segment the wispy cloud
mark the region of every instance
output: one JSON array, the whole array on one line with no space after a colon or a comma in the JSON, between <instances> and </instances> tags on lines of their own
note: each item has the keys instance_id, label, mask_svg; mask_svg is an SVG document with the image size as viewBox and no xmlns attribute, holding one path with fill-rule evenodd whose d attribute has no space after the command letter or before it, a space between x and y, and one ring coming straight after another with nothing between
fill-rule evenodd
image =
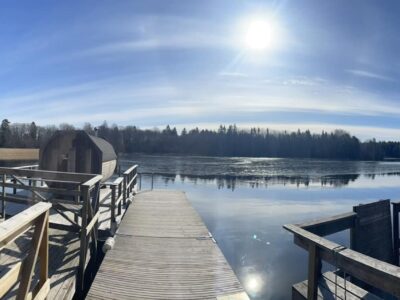
<instances>
[{"instance_id":1,"label":"wispy cloud","mask_svg":"<svg viewBox=\"0 0 400 300\"><path fill-rule=\"evenodd\" d=\"M235 122L235 118L245 115L249 120L254 115L273 113L305 113L344 116L387 116L400 117L400 109L393 100L360 90L325 82L316 85L315 80L305 78L287 84L283 81L273 81L269 82L244 79L238 84L231 84L221 80L205 84L201 83L194 85L183 80L165 81L159 77L142 83L138 82L133 83L129 78L116 78L109 80L96 81L63 87L54 87L31 93L27 92L0 97L2 112L13 121L19 122L36 120L39 124L67 122L78 124L85 122L99 122L103 120L125 124L133 123L137 125L162 122L171 123L188 120L194 123L209 117L217 119L222 116ZM46 109L40 109L42 103L46 103Z\"/></svg>"},{"instance_id":2,"label":"wispy cloud","mask_svg":"<svg viewBox=\"0 0 400 300\"><path fill-rule=\"evenodd\" d=\"M350 69L345 71L352 74L356 76L372 79L375 79L387 81L396 81L392 78L387 76L372 72L363 70L355 69Z\"/></svg>"},{"instance_id":3,"label":"wispy cloud","mask_svg":"<svg viewBox=\"0 0 400 300\"><path fill-rule=\"evenodd\" d=\"M219 76L228 77L250 77L246 74L241 72L233 72L223 71L218 74Z\"/></svg>"}]
</instances>

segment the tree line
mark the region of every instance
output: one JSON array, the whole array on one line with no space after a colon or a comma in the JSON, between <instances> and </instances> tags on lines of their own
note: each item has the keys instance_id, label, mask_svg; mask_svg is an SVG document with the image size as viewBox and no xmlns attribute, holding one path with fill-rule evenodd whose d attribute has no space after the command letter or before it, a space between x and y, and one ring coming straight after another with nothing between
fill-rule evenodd
<instances>
[{"instance_id":1,"label":"tree line","mask_svg":"<svg viewBox=\"0 0 400 300\"><path fill-rule=\"evenodd\" d=\"M269 157L300 158L336 159L357 160L382 160L388 158L400 158L400 143L395 141L378 141L374 139L362 142L356 137L351 135L347 132L339 129L332 132L311 133L310 130L293 132L281 131L272 131L268 129L254 128L247 130L239 128L235 125L221 126L216 130L202 129L196 128L189 130L184 129L178 133L177 129L167 126L163 129L141 129L135 126L126 126L122 127L115 125L110 126L105 122L96 128L87 122L82 128L76 128L69 124L61 124L57 126L38 126L33 122L29 124L21 123L11 123L6 118L1 122L0 131L0 147L40 147L58 130L69 130L82 129L89 133L105 139L111 143L118 153L176 154L189 155L218 156Z\"/></svg>"}]
</instances>

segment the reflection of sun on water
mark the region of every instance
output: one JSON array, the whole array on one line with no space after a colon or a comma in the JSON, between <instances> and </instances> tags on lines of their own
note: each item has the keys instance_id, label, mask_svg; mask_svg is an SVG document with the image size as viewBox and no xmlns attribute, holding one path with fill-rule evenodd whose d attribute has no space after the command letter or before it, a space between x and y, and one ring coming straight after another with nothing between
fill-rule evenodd
<instances>
[{"instance_id":1,"label":"reflection of sun on water","mask_svg":"<svg viewBox=\"0 0 400 300\"><path fill-rule=\"evenodd\" d=\"M260 274L254 273L252 274L247 274L245 278L243 284L246 291L250 296L254 297L260 295L263 291L265 287L265 280L263 276Z\"/></svg>"}]
</instances>

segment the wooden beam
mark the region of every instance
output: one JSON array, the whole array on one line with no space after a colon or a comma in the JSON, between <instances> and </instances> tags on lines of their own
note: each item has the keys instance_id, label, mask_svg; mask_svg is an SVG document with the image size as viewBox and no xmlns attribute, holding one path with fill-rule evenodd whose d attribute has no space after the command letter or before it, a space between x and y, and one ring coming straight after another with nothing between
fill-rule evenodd
<instances>
[{"instance_id":1,"label":"wooden beam","mask_svg":"<svg viewBox=\"0 0 400 300\"><path fill-rule=\"evenodd\" d=\"M34 295L33 294L32 292L28 293L26 300L32 300L30 299L37 300L45 300L50 291L50 279L47 279L46 281Z\"/></svg>"},{"instance_id":2,"label":"wooden beam","mask_svg":"<svg viewBox=\"0 0 400 300\"><path fill-rule=\"evenodd\" d=\"M6 207L6 200L5 202L6 192L5 188L6 180L6 176L7 175L3 174L2 179L2 217L5 221L6 213L5 211Z\"/></svg>"},{"instance_id":3,"label":"wooden beam","mask_svg":"<svg viewBox=\"0 0 400 300\"><path fill-rule=\"evenodd\" d=\"M43 235L39 248L40 265L39 276L39 285L43 286L47 283L48 283L49 257L49 217L47 212L46 216Z\"/></svg>"},{"instance_id":4,"label":"wooden beam","mask_svg":"<svg viewBox=\"0 0 400 300\"><path fill-rule=\"evenodd\" d=\"M138 166L139 165L134 165L132 166L122 174L126 175L130 174L132 171L136 171L136 170Z\"/></svg>"},{"instance_id":5,"label":"wooden beam","mask_svg":"<svg viewBox=\"0 0 400 300\"><path fill-rule=\"evenodd\" d=\"M22 190L26 190L30 191L34 190L40 192L55 193L61 195L74 196L78 196L80 195L80 191L76 190L70 190L55 188L45 187L35 186L37 187L29 186L23 184L6 183L0 185L3 186L7 188L16 188Z\"/></svg>"},{"instance_id":6,"label":"wooden beam","mask_svg":"<svg viewBox=\"0 0 400 300\"><path fill-rule=\"evenodd\" d=\"M82 184L82 185L86 186L90 188L92 188L96 185L95 184L101 181L103 177L102 175L94 175L94 176Z\"/></svg>"},{"instance_id":7,"label":"wooden beam","mask_svg":"<svg viewBox=\"0 0 400 300\"><path fill-rule=\"evenodd\" d=\"M24 261L19 261L13 265L7 273L0 278L0 298L2 299L15 284L19 279L21 275L21 271L22 263Z\"/></svg>"},{"instance_id":8,"label":"wooden beam","mask_svg":"<svg viewBox=\"0 0 400 300\"><path fill-rule=\"evenodd\" d=\"M100 215L100 211L98 211L89 223L86 228L86 234L89 235L92 230L93 227L98 220L98 219Z\"/></svg>"},{"instance_id":9,"label":"wooden beam","mask_svg":"<svg viewBox=\"0 0 400 300\"><path fill-rule=\"evenodd\" d=\"M32 242L32 250L24 262L22 266L22 271L21 269L22 274L16 299L19 300L25 300L30 290L30 288L37 258L39 252L40 246L44 233L45 229L47 226L48 210L37 218L33 237Z\"/></svg>"},{"instance_id":10,"label":"wooden beam","mask_svg":"<svg viewBox=\"0 0 400 300\"><path fill-rule=\"evenodd\" d=\"M399 219L400 207L400 203L392 203L393 207L393 238L394 264L398 266L399 264L399 254L400 256L399 250L400 246L399 235Z\"/></svg>"},{"instance_id":11,"label":"wooden beam","mask_svg":"<svg viewBox=\"0 0 400 300\"><path fill-rule=\"evenodd\" d=\"M350 213L345 213L309 222L296 225L310 232L320 236L324 236L328 235L348 229L354 227L354 224L357 214L353 212L348 212Z\"/></svg>"},{"instance_id":12,"label":"wooden beam","mask_svg":"<svg viewBox=\"0 0 400 300\"><path fill-rule=\"evenodd\" d=\"M79 296L83 296L84 286L84 277L85 269L87 254L87 241L88 241L86 228L87 226L88 209L88 205L90 205L90 201L89 186L85 185L81 185L82 198L83 206L81 214L81 220L80 243L80 251L79 264L77 276L76 290Z\"/></svg>"},{"instance_id":13,"label":"wooden beam","mask_svg":"<svg viewBox=\"0 0 400 300\"><path fill-rule=\"evenodd\" d=\"M21 177L37 177L45 180L49 179L50 180L54 179L57 180L63 180L83 183L84 182L89 180L98 175L94 174L79 173L65 172L54 171L40 170L18 169L12 168L0 167L0 174L13 175Z\"/></svg>"},{"instance_id":14,"label":"wooden beam","mask_svg":"<svg viewBox=\"0 0 400 300\"><path fill-rule=\"evenodd\" d=\"M71 232L80 232L81 229L80 226L74 225L69 225L57 223L49 222L49 226L51 229L55 229L60 230Z\"/></svg>"},{"instance_id":15,"label":"wooden beam","mask_svg":"<svg viewBox=\"0 0 400 300\"><path fill-rule=\"evenodd\" d=\"M0 246L2 247L16 238L19 234L23 232L33 224L38 217L50 209L51 204L42 202L40 202L29 208L0 224Z\"/></svg>"},{"instance_id":16,"label":"wooden beam","mask_svg":"<svg viewBox=\"0 0 400 300\"><path fill-rule=\"evenodd\" d=\"M308 293L307 291L308 300L317 300L318 298L318 283L321 272L321 261L319 256L319 252L318 248L316 244L310 244L309 249L308 273Z\"/></svg>"}]
</instances>

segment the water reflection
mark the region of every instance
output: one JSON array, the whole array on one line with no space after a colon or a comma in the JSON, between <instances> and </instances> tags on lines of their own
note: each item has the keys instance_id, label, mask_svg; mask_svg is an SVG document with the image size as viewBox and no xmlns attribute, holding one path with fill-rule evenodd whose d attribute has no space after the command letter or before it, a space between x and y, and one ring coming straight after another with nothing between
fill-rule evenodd
<instances>
[{"instance_id":1,"label":"water reflection","mask_svg":"<svg viewBox=\"0 0 400 300\"><path fill-rule=\"evenodd\" d=\"M242 272L246 275L242 278L242 282L243 286L249 295L254 298L259 296L265 293L265 288L269 285L266 281L267 277L263 272L259 273L258 273L252 268L247 268L249 267L242 269Z\"/></svg>"},{"instance_id":2,"label":"water reflection","mask_svg":"<svg viewBox=\"0 0 400 300\"><path fill-rule=\"evenodd\" d=\"M171 183L172 185L175 181L179 181L183 183L200 184L215 184L218 189L228 189L234 191L237 186L246 186L252 188L267 188L271 186L279 184L284 186L288 185L298 187L302 186L306 187L319 185L324 186L340 187L356 181L361 176L358 174L346 174L316 177L304 176L286 176L282 175L274 176L266 176L262 177L258 176L244 176L222 175L198 175L184 174L148 173L140 173L141 177L149 177L153 176L156 182L162 182L164 186L166 186ZM374 179L376 175L373 174L368 177Z\"/></svg>"}]
</instances>

